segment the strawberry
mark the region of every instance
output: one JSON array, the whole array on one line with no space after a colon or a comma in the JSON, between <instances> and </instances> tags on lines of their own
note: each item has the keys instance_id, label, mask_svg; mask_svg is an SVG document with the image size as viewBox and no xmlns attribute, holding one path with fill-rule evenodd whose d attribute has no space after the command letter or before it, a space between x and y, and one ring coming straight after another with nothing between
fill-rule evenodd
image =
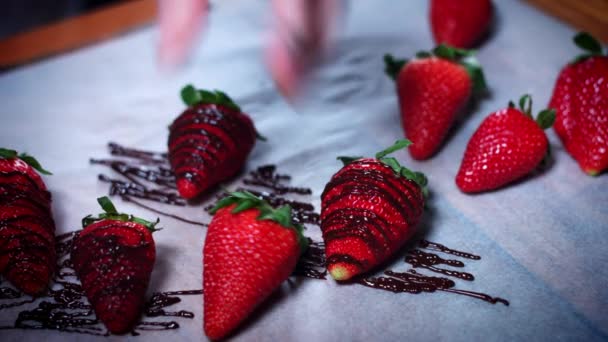
<instances>
[{"instance_id":1,"label":"strawberry","mask_svg":"<svg viewBox=\"0 0 608 342\"><path fill-rule=\"evenodd\" d=\"M467 193L472 193L493 190L519 179L532 172L541 162L548 152L549 146L547 137L543 130L551 126L555 118L555 110L544 110L539 113L535 122L531 113L532 101L530 95L524 95L520 100L520 109L515 108L514 103L510 102L508 108L493 113L484 119L472 136L467 146L460 168L456 177L456 183L460 190Z\"/></svg>"},{"instance_id":2,"label":"strawberry","mask_svg":"<svg viewBox=\"0 0 608 342\"><path fill-rule=\"evenodd\" d=\"M151 233L157 230L156 226L158 220L154 223L126 214L118 213L111 201L106 197L102 197L97 200L105 212L96 217L89 215L83 219L83 229L74 239L71 255L71 259L76 273L82 284L83 289L97 316L112 333L119 334L128 332L138 320L143 308L144 301L155 259L155 244Z\"/></svg>"},{"instance_id":3,"label":"strawberry","mask_svg":"<svg viewBox=\"0 0 608 342\"><path fill-rule=\"evenodd\" d=\"M430 0L430 22L433 35L436 44L444 43L459 48L470 48L482 38L488 30L492 19L492 4L490 0Z\"/></svg>"},{"instance_id":4,"label":"strawberry","mask_svg":"<svg viewBox=\"0 0 608 342\"><path fill-rule=\"evenodd\" d=\"M588 52L563 68L558 77L549 106L556 110L556 119L554 128L568 152L578 162L581 169L589 175L596 175L608 168L608 55L602 53L602 48L599 42L586 33L580 33L574 37L575 44Z\"/></svg>"},{"instance_id":5,"label":"strawberry","mask_svg":"<svg viewBox=\"0 0 608 342\"><path fill-rule=\"evenodd\" d=\"M56 260L55 241L54 237L55 227L51 210L51 195L41 178L35 170L43 174L49 175L34 158L26 154L18 154L15 150L0 149L0 273L21 291L29 295L41 295L45 291L55 269Z\"/></svg>"},{"instance_id":6,"label":"strawberry","mask_svg":"<svg viewBox=\"0 0 608 342\"><path fill-rule=\"evenodd\" d=\"M292 273L299 257L307 248L308 242L302 235L302 226L292 223L290 207L286 205L274 210L268 203L248 192L233 192L218 202L216 206L210 211L214 216L208 228L203 251L204 332L212 340L223 338L229 334Z\"/></svg>"},{"instance_id":7,"label":"strawberry","mask_svg":"<svg viewBox=\"0 0 608 342\"><path fill-rule=\"evenodd\" d=\"M426 179L423 174L411 171L401 166L396 159L385 156L412 143L407 140L399 140L392 146L376 154L376 158L348 157L339 157L346 165L334 174L321 195L321 226L327 259L327 269L334 279L343 281L367 271L385 261L402 246L413 233L422 215L425 201L425 194Z\"/></svg>"},{"instance_id":8,"label":"strawberry","mask_svg":"<svg viewBox=\"0 0 608 342\"><path fill-rule=\"evenodd\" d=\"M455 49L445 45L440 45L434 49L432 53L424 52L419 52L416 59L410 61L402 60L396 60L390 55L385 56L386 68L385 72L397 82L397 90L403 127L406 138L414 143L409 150L412 157L419 160L428 159L438 150L459 112L469 100L473 92L479 92L485 90L485 83L482 70L470 51Z\"/></svg>"},{"instance_id":9,"label":"strawberry","mask_svg":"<svg viewBox=\"0 0 608 342\"><path fill-rule=\"evenodd\" d=\"M234 176L243 166L254 145L257 133L251 120L226 94L220 91L211 92L203 90L197 90L189 84L181 92L183 101L189 106L171 125L168 144L169 148L168 156L172 168L176 176L176 185L181 196L188 199L194 198L214 185Z\"/></svg>"}]
</instances>

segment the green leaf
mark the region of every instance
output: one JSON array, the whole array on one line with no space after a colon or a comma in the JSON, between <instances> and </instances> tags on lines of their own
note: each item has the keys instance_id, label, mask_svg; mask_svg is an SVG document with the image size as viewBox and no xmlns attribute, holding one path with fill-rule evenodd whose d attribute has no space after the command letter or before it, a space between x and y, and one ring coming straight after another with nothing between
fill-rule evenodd
<instances>
[{"instance_id":1,"label":"green leaf","mask_svg":"<svg viewBox=\"0 0 608 342\"><path fill-rule=\"evenodd\" d=\"M118 213L115 207L111 201L106 195L97 199L97 201L105 212L100 214L96 217L91 216L93 215L88 215L82 219L82 224L84 228L93 223L99 221L107 219L110 220L115 220L127 222L134 222L142 225L146 227L152 233L156 231L161 230L161 228L156 228L156 226L160 221L158 218L153 222L131 215L123 213Z\"/></svg>"},{"instance_id":2,"label":"green leaf","mask_svg":"<svg viewBox=\"0 0 608 342\"><path fill-rule=\"evenodd\" d=\"M238 213L254 207L258 204L259 201L256 197L256 200L248 199L238 202L237 206L230 212L234 213Z\"/></svg>"},{"instance_id":3,"label":"green leaf","mask_svg":"<svg viewBox=\"0 0 608 342\"><path fill-rule=\"evenodd\" d=\"M474 50L459 49L445 44L441 44L433 49L433 53L435 56L455 61L457 61L465 57L472 56L476 53Z\"/></svg>"},{"instance_id":4,"label":"green leaf","mask_svg":"<svg viewBox=\"0 0 608 342\"><path fill-rule=\"evenodd\" d=\"M250 192L245 190L246 191L242 191L232 192L230 195L233 197L241 199L254 200L262 200Z\"/></svg>"},{"instance_id":5,"label":"green leaf","mask_svg":"<svg viewBox=\"0 0 608 342\"><path fill-rule=\"evenodd\" d=\"M97 201L102 208L106 213L113 214L118 214L118 213L115 207L112 202L107 196L105 196L97 198Z\"/></svg>"},{"instance_id":6,"label":"green leaf","mask_svg":"<svg viewBox=\"0 0 608 342\"><path fill-rule=\"evenodd\" d=\"M217 202L215 206L208 212L213 215L214 214L220 209L224 207L228 206L234 203L236 203L236 198L229 196L224 198L223 198Z\"/></svg>"},{"instance_id":7,"label":"green leaf","mask_svg":"<svg viewBox=\"0 0 608 342\"><path fill-rule=\"evenodd\" d=\"M82 226L83 228L86 227L96 221L97 221L97 218L95 218L91 215L90 214L88 215L82 219Z\"/></svg>"},{"instance_id":8,"label":"green leaf","mask_svg":"<svg viewBox=\"0 0 608 342\"><path fill-rule=\"evenodd\" d=\"M265 136L261 135L257 130L255 131L256 137L257 139L261 141L266 142L268 140Z\"/></svg>"},{"instance_id":9,"label":"green leaf","mask_svg":"<svg viewBox=\"0 0 608 342\"><path fill-rule=\"evenodd\" d=\"M473 92L476 94L483 94L488 89L483 70L479 62L474 56L470 55L461 61L460 63L467 71L472 81L473 85Z\"/></svg>"},{"instance_id":10,"label":"green leaf","mask_svg":"<svg viewBox=\"0 0 608 342\"><path fill-rule=\"evenodd\" d=\"M377 153L376 154L376 159L380 159L389 154L406 147L410 146L412 143L410 140L406 139L401 139L396 141L393 145Z\"/></svg>"},{"instance_id":11,"label":"green leaf","mask_svg":"<svg viewBox=\"0 0 608 342\"><path fill-rule=\"evenodd\" d=\"M342 161L343 165L345 166L350 164L355 161L364 158L361 156L354 156L356 157L350 156L338 156L337 159L338 160Z\"/></svg>"},{"instance_id":12,"label":"green leaf","mask_svg":"<svg viewBox=\"0 0 608 342\"><path fill-rule=\"evenodd\" d=\"M403 67L408 61L405 59L395 59L392 55L388 54L384 55L385 68L385 72L391 79L396 80L398 75L400 71Z\"/></svg>"},{"instance_id":13,"label":"green leaf","mask_svg":"<svg viewBox=\"0 0 608 342\"><path fill-rule=\"evenodd\" d=\"M452 60L456 59L456 52L445 44L441 44L434 48L433 51L434 55L438 56L439 57L447 59Z\"/></svg>"},{"instance_id":14,"label":"green leaf","mask_svg":"<svg viewBox=\"0 0 608 342\"><path fill-rule=\"evenodd\" d=\"M197 89L191 85L186 85L181 91L181 96L183 101L189 106L193 106L199 104L215 104L225 106L238 111L241 111L240 107L225 93L219 90L210 91L201 89Z\"/></svg>"},{"instance_id":15,"label":"green leaf","mask_svg":"<svg viewBox=\"0 0 608 342\"><path fill-rule=\"evenodd\" d=\"M529 117L532 118L532 99L530 95L529 94L525 94L520 98L519 102L519 106L522 111Z\"/></svg>"},{"instance_id":16,"label":"green leaf","mask_svg":"<svg viewBox=\"0 0 608 342\"><path fill-rule=\"evenodd\" d=\"M1 158L10 159L16 158L18 154L17 151L3 148L0 148L0 156Z\"/></svg>"},{"instance_id":17,"label":"green leaf","mask_svg":"<svg viewBox=\"0 0 608 342\"><path fill-rule=\"evenodd\" d=\"M397 174L399 174L401 169L401 166L397 159L392 157L387 157L389 158L383 158L379 159L381 162L388 166Z\"/></svg>"},{"instance_id":18,"label":"green leaf","mask_svg":"<svg viewBox=\"0 0 608 342\"><path fill-rule=\"evenodd\" d=\"M155 222L151 222L141 218L130 215L128 219L128 221L134 222L142 225L146 227L149 231L153 232L158 231L163 229L161 228L155 228L155 227L160 221L158 217Z\"/></svg>"},{"instance_id":19,"label":"green leaf","mask_svg":"<svg viewBox=\"0 0 608 342\"><path fill-rule=\"evenodd\" d=\"M240 107L225 93L219 90L215 90L216 97L217 99L217 103L220 104L230 107L238 111L241 111Z\"/></svg>"},{"instance_id":20,"label":"green leaf","mask_svg":"<svg viewBox=\"0 0 608 342\"><path fill-rule=\"evenodd\" d=\"M428 58L433 56L433 54L427 51L420 51L415 54L415 57L419 59L423 59Z\"/></svg>"},{"instance_id":21,"label":"green leaf","mask_svg":"<svg viewBox=\"0 0 608 342\"><path fill-rule=\"evenodd\" d=\"M573 39L576 45L582 49L589 52L592 54L602 55L602 48L600 43L593 36L586 32L581 32L576 35Z\"/></svg>"},{"instance_id":22,"label":"green leaf","mask_svg":"<svg viewBox=\"0 0 608 342\"><path fill-rule=\"evenodd\" d=\"M184 87L181 91L181 97L184 103L188 106L192 106L202 101L202 98L199 92L193 86L189 84Z\"/></svg>"},{"instance_id":23,"label":"green leaf","mask_svg":"<svg viewBox=\"0 0 608 342\"><path fill-rule=\"evenodd\" d=\"M18 157L29 165L33 168L37 170L39 172L45 175L52 175L52 173L42 167L40 163L33 157L27 154L23 153L18 156Z\"/></svg>"},{"instance_id":24,"label":"green leaf","mask_svg":"<svg viewBox=\"0 0 608 342\"><path fill-rule=\"evenodd\" d=\"M540 112L537 116L536 122L537 122L539 126L543 129L546 129L552 126L555 120L556 116L556 111L553 109L545 109Z\"/></svg>"}]
</instances>

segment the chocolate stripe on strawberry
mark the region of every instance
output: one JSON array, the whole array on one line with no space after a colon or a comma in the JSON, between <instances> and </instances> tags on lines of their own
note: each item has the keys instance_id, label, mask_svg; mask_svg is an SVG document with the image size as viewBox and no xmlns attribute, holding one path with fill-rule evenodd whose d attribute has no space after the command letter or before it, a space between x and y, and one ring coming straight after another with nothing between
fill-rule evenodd
<instances>
[{"instance_id":1,"label":"chocolate stripe on strawberry","mask_svg":"<svg viewBox=\"0 0 608 342\"><path fill-rule=\"evenodd\" d=\"M216 184L232 177L242 168L253 147L257 133L250 118L225 94L219 91L211 92L203 90L197 90L190 86L186 86L182 91L182 98L189 107L176 119L170 127L169 144L169 160L177 180L177 187L182 197L189 199L197 196Z\"/></svg>"},{"instance_id":2,"label":"chocolate stripe on strawberry","mask_svg":"<svg viewBox=\"0 0 608 342\"><path fill-rule=\"evenodd\" d=\"M346 280L356 275L367 271L384 261L398 249L412 234L422 214L426 179L422 174L411 171L401 166L397 160L385 156L412 143L407 140L399 140L392 146L376 154L376 159L340 157L346 165L332 177L322 193L321 229L326 248L328 270L336 280Z\"/></svg>"},{"instance_id":3,"label":"chocolate stripe on strawberry","mask_svg":"<svg viewBox=\"0 0 608 342\"><path fill-rule=\"evenodd\" d=\"M0 149L0 272L21 291L30 295L39 295L45 291L55 268L55 256L54 235L55 227L51 211L51 194L47 191L43 181L34 169L46 174L51 174L42 168L36 160L26 154L19 154L14 150Z\"/></svg>"},{"instance_id":4,"label":"chocolate stripe on strawberry","mask_svg":"<svg viewBox=\"0 0 608 342\"><path fill-rule=\"evenodd\" d=\"M110 332L118 334L127 332L135 325L143 309L145 295L155 260L155 244L151 233L157 230L156 224L130 215L118 213L113 205L107 197L98 198L99 203L105 211L97 217L86 216L83 220L83 229L74 240L71 256L74 269L82 283L83 290L93 307L97 316L106 326Z\"/></svg>"}]
</instances>

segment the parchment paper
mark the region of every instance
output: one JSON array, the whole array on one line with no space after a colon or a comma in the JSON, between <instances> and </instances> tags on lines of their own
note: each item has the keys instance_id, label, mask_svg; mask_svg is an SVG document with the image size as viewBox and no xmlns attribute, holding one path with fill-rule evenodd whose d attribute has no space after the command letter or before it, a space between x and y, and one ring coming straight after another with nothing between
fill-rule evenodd
<instances>
[{"instance_id":1,"label":"parchment paper","mask_svg":"<svg viewBox=\"0 0 608 342\"><path fill-rule=\"evenodd\" d=\"M547 105L558 70L578 53L570 39L576 31L518 1L494 1L498 18L493 36L481 47L478 57L485 70L492 95L473 106L436 156L425 162L414 162L404 150L395 155L402 163L427 174L433 196L418 236L482 256L481 260L468 262L464 270L477 276L474 282L457 281L457 288L490 293L510 300L509 308L447 293L413 295L389 293L357 286L341 286L332 281L303 280L286 287L233 340L315 341L556 340L600 341L608 339L608 267L607 239L608 221L608 176L585 177L551 129L548 133L556 161L546 172L501 190L474 196L461 194L453 182L468 139L484 117L525 93L533 94L536 112ZM96 175L107 170L88 164L89 157L107 157L106 142L115 141L125 145L162 151L166 149L167 125L184 109L177 94L185 83L225 90L253 117L258 130L270 140L266 143L258 142L246 166L249 170L266 163L278 164L279 172L293 174L292 185L313 188L312 203L319 209L321 191L331 175L340 168L336 155L370 155L402 137L394 84L383 74L382 55L387 52L406 57L433 46L428 26L426 1L350 1L333 51L312 78L307 95L294 105L280 97L262 63L262 47L269 25L268 3L259 0L218 2L213 6L209 29L202 38L189 65L175 73L159 72L155 63L156 28L149 27L103 43L0 75L0 145L32 153L55 175L44 178L53 194L53 210L59 233L79 229L81 217L99 211L95 198L107 193L107 185L98 181ZM201 253L206 229L161 216L163 230L155 234L158 258L149 291L201 288ZM110 338L115 340L202 340L202 296L191 296L179 308L195 312L194 320L180 320L179 330ZM45 331L3 330L0 339L10 341L108 340L84 335ZM202 206L168 209L196 220L210 221ZM116 199L118 208L147 218L157 215ZM1 314L0 324L10 324L15 317ZM309 228L307 234L319 240L318 228ZM400 261L395 267L408 268Z\"/></svg>"}]
</instances>

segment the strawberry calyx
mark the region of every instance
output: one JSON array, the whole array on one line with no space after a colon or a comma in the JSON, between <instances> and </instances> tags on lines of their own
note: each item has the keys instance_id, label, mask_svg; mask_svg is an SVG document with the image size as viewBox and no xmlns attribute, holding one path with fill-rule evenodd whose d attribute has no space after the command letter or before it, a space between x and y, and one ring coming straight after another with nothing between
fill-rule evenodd
<instances>
[{"instance_id":1,"label":"strawberry calyx","mask_svg":"<svg viewBox=\"0 0 608 342\"><path fill-rule=\"evenodd\" d=\"M232 209L231 213L235 214L250 209L256 209L260 212L256 220L268 220L273 221L288 229L293 229L296 233L301 255L308 248L309 240L303 234L304 227L300 224L294 223L292 219L292 208L288 205L284 205L277 208L272 207L269 203L262 199L247 191L237 191L227 193L227 196L218 201L214 207L209 212L214 215L220 209L235 204L236 206Z\"/></svg>"},{"instance_id":2,"label":"strawberry calyx","mask_svg":"<svg viewBox=\"0 0 608 342\"><path fill-rule=\"evenodd\" d=\"M481 94L487 91L487 86L482 68L475 56L476 51L456 48L445 44L440 44L431 51L420 51L416 53L416 59L423 59L433 57L437 57L454 62L464 67L472 80L473 86L473 92L476 94ZM395 81L398 74L403 66L410 62L405 59L396 59L390 54L384 55L385 67L385 73Z\"/></svg>"},{"instance_id":3,"label":"strawberry calyx","mask_svg":"<svg viewBox=\"0 0 608 342\"><path fill-rule=\"evenodd\" d=\"M533 117L532 112L532 97L528 94L524 94L519 101L519 108L516 107L513 101L510 101L508 105L511 108L519 109L528 117L536 122L543 130L547 129L552 126L555 121L556 115L555 109L544 109L539 112L535 118Z\"/></svg>"},{"instance_id":4,"label":"strawberry calyx","mask_svg":"<svg viewBox=\"0 0 608 342\"><path fill-rule=\"evenodd\" d=\"M217 89L212 91L201 89L196 89L193 85L189 84L182 88L180 94L182 99L185 104L190 107L201 104L212 104L221 105L237 111L242 112L240 107L225 93ZM267 141L267 138L262 135L256 130L255 132L257 140Z\"/></svg>"},{"instance_id":5,"label":"strawberry calyx","mask_svg":"<svg viewBox=\"0 0 608 342\"><path fill-rule=\"evenodd\" d=\"M541 129L545 130L552 126L555 121L556 117L556 113L555 109L544 109L540 111L537 115L535 120L532 114L532 97L528 94L524 94L519 101L519 108L516 107L513 101L509 101L508 108L518 109L526 116L533 120L538 124ZM540 164L541 169L546 165L548 165L551 158L551 150L550 145L547 145L547 150L544 157Z\"/></svg>"},{"instance_id":6,"label":"strawberry calyx","mask_svg":"<svg viewBox=\"0 0 608 342\"><path fill-rule=\"evenodd\" d=\"M14 150L4 148L0 148L0 159L20 159L42 174L47 175L52 175L52 173L42 167L40 163L32 156L31 156L26 153L19 153Z\"/></svg>"},{"instance_id":7,"label":"strawberry calyx","mask_svg":"<svg viewBox=\"0 0 608 342\"><path fill-rule=\"evenodd\" d=\"M193 85L189 84L182 88L181 93L181 97L184 103L188 106L194 106L200 104L213 104L220 105L236 110L240 112L241 110L239 106L225 93L219 90L210 91L202 89L196 89Z\"/></svg>"},{"instance_id":8,"label":"strawberry calyx","mask_svg":"<svg viewBox=\"0 0 608 342\"><path fill-rule=\"evenodd\" d=\"M425 197L428 195L428 181L426 177L423 173L411 170L401 165L397 159L393 157L386 157L387 155L399 150L407 147L413 144L409 139L399 139L394 144L375 154L375 158L392 169L398 177L400 176L413 181L420 187ZM354 157L344 156L340 156L336 158L343 162L345 166L357 160L364 158L360 156Z\"/></svg>"},{"instance_id":9,"label":"strawberry calyx","mask_svg":"<svg viewBox=\"0 0 608 342\"><path fill-rule=\"evenodd\" d=\"M131 215L118 212L115 207L111 201L107 196L97 198L97 201L100 205L104 211L96 217L89 215L82 219L82 224L83 228L84 228L96 222L104 220L116 220L126 222L132 222L140 224L146 227L150 232L154 232L162 229L163 228L156 228L156 225L161 221L157 218L155 222L148 221L144 219Z\"/></svg>"},{"instance_id":10,"label":"strawberry calyx","mask_svg":"<svg viewBox=\"0 0 608 342\"><path fill-rule=\"evenodd\" d=\"M602 47L599 41L587 32L580 32L573 37L574 44L586 52L579 55L571 62L574 64L594 56L603 56L608 55L602 51Z\"/></svg>"}]
</instances>

